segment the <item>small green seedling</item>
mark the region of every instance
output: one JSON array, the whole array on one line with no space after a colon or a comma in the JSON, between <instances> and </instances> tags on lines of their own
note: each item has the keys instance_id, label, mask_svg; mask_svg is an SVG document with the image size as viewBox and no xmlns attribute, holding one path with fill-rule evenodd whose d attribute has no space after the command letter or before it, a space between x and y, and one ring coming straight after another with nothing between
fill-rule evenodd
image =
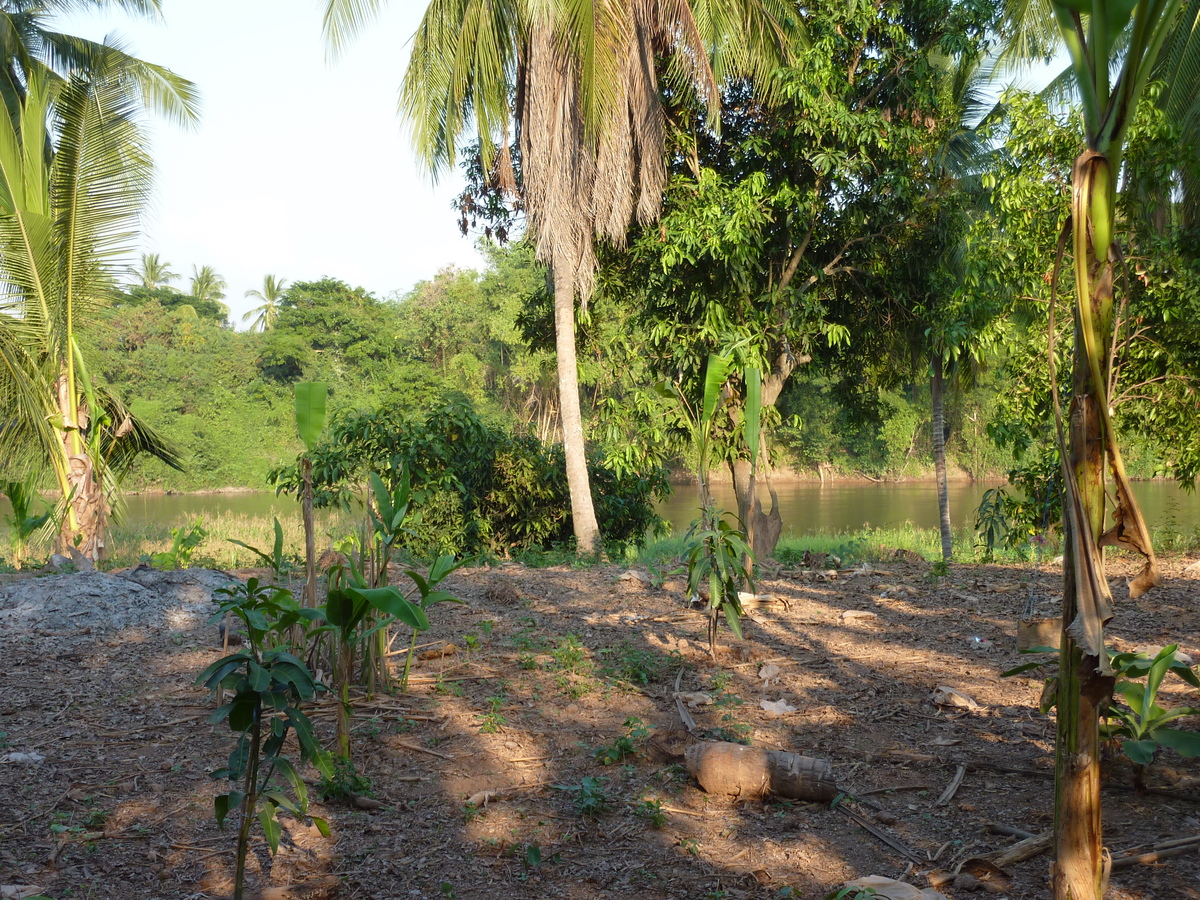
<instances>
[{"instance_id":1,"label":"small green seedling","mask_svg":"<svg viewBox=\"0 0 1200 900\"><path fill-rule=\"evenodd\" d=\"M278 517L274 517L274 543L269 554L255 547L235 539L228 539L229 542L248 550L257 556L273 573L277 581L290 567L290 563L284 552L284 538L283 529Z\"/></svg>"},{"instance_id":2,"label":"small green seedling","mask_svg":"<svg viewBox=\"0 0 1200 900\"><path fill-rule=\"evenodd\" d=\"M172 545L169 550L153 554L150 559L156 568L171 570L189 568L194 552L209 535L203 524L202 519L198 518L189 529L175 528L171 529Z\"/></svg>"},{"instance_id":3,"label":"small green seedling","mask_svg":"<svg viewBox=\"0 0 1200 900\"><path fill-rule=\"evenodd\" d=\"M1119 741L1121 750L1134 765L1135 785L1143 788L1145 767L1151 763L1160 747L1167 747L1186 757L1200 757L1200 733L1167 727L1168 723L1183 717L1200 715L1200 709L1186 706L1168 710L1156 704L1158 692L1166 675L1172 673L1191 686L1200 688L1200 678L1193 667L1178 658L1178 645L1173 644L1165 647L1152 657L1143 652L1108 652L1115 679L1112 698L1104 709L1101 733L1106 740ZM1047 712L1056 705L1057 675L1052 674L1046 680L1040 705L1042 712ZM1026 663L1002 673L1003 678L1036 669L1050 661ZM1056 655L1058 651L1050 647L1038 647L1022 652Z\"/></svg>"},{"instance_id":4,"label":"small green seedling","mask_svg":"<svg viewBox=\"0 0 1200 900\"><path fill-rule=\"evenodd\" d=\"M299 706L310 700L321 687L303 662L280 645L267 649L269 640L281 641L287 629L313 619L317 612L299 607L286 590L261 586L256 578L245 583L218 591L220 607L212 622L232 614L243 621L247 636L246 647L213 663L198 676L197 682L216 694L219 689L233 690L233 699L217 708L209 717L211 724L226 722L238 738L226 766L211 773L213 778L225 778L237 786L215 798L215 819L221 827L231 811L241 808L236 857L234 900L243 899L246 859L252 822L257 817L272 854L278 850L282 830L278 817L280 808L300 818L308 817L307 788L294 764L282 754L289 737L294 732L302 761L310 761L326 779L336 777L330 759L318 743L311 722ZM325 820L312 816L313 823L326 837L330 833ZM278 777L291 787L294 799L275 785Z\"/></svg>"}]
</instances>

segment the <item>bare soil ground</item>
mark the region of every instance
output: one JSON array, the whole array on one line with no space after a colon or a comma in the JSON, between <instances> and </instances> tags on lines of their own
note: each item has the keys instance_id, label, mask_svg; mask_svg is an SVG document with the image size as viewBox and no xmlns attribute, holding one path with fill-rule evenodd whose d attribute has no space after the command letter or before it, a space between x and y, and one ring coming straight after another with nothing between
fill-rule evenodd
<instances>
[{"instance_id":1,"label":"bare soil ground","mask_svg":"<svg viewBox=\"0 0 1200 900\"><path fill-rule=\"evenodd\" d=\"M408 693L356 699L354 758L381 807L370 811L332 800L312 806L332 823L332 838L291 820L278 857L258 846L249 867L256 886L293 886L268 897L409 898L818 898L856 876L879 874L929 886L928 876L1016 842L989 829L999 824L1037 833L1051 828L1053 719L1037 712L1041 675L998 676L1026 659L1015 651L1015 626L1032 594L1039 613L1052 614L1061 579L1058 567L954 566L939 580L925 563L894 560L823 582L803 571L775 571L759 588L784 602L754 611L742 642L721 630L719 662L708 659L703 615L687 607L680 577L655 588L647 576L620 567L534 570L516 566L458 571L450 585L468 604L438 606ZM232 748L229 733L204 722L213 704L192 679L221 653L215 627L194 616L168 617L112 631L90 629L85 615L71 629L31 628L0 620L0 773L0 885L38 885L53 898L216 898L230 895L235 828L216 829L211 797L224 788L207 777ZM861 799L838 806L792 801L749 802L705 794L670 755L684 742L674 694L680 671L682 691L707 694L711 701L689 709L699 735L829 759L841 788ZM1114 852L1200 833L1200 767L1162 750L1140 794L1122 757L1110 763L1104 790L1106 843ZM1186 559L1165 562L1165 586L1138 601L1120 600L1109 641L1122 650L1174 644L1198 654L1200 581L1182 574ZM1115 900L1200 898L1200 859L1190 854L1113 871L1109 896ZM1009 866L1010 883L977 885L987 895L1023 900L1047 897L1047 855ZM938 706L930 699L940 684L969 696L977 708ZM1195 692L1176 680L1163 688L1166 705L1200 704ZM331 745L333 706L326 698L313 715ZM939 888L948 898L975 897L966 878ZM626 736L636 752L604 766L596 751L618 757ZM1117 597L1133 563L1112 564ZM795 710L774 716L759 704L782 699ZM484 806L466 802L484 790L497 792ZM937 802L962 768L953 798ZM42 761L11 759L11 753L41 755Z\"/></svg>"}]
</instances>

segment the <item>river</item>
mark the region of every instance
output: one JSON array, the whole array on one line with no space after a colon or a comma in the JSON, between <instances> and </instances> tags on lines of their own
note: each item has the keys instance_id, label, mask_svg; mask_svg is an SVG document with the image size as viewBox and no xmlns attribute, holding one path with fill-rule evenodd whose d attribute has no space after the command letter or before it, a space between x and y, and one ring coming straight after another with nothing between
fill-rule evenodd
<instances>
[{"instance_id":1,"label":"river","mask_svg":"<svg viewBox=\"0 0 1200 900\"><path fill-rule=\"evenodd\" d=\"M921 528L938 528L938 512L936 490L933 483L903 483L839 482L825 484L808 482L776 485L783 521L783 534L838 533L854 531L868 525L880 527L898 526L908 523ZM1186 535L1200 529L1200 496L1184 492L1174 481L1135 482L1134 492L1151 529L1160 528L1173 521L1175 529ZM997 482L951 482L949 489L951 515L955 528L972 527L977 508L985 491ZM660 512L677 531L685 530L698 515L698 494L695 485L676 486L675 493L660 506ZM715 501L726 509L736 510L736 503L732 485L715 485L713 492ZM770 497L763 491L763 502L769 509Z\"/></svg>"},{"instance_id":2,"label":"river","mask_svg":"<svg viewBox=\"0 0 1200 900\"><path fill-rule=\"evenodd\" d=\"M936 528L938 521L936 494L933 483L880 484L867 482L830 482L825 484L805 482L776 485L784 523L784 534L835 533L853 531L867 525L885 527L911 523L917 527ZM297 515L299 505L292 499L265 492L207 494L131 495L126 498L129 521L172 526L188 523L201 516L210 520L219 515L261 517ZM1173 524L1174 529L1187 536L1200 528L1200 497L1179 488L1173 481L1135 482L1134 490L1152 529ZM956 527L970 527L984 491L995 483L979 482L954 482L949 485L952 518ZM682 484L660 506L659 512L679 531L684 531L698 514L696 487ZM717 485L714 489L715 500L727 509L736 508L731 485ZM7 500L0 504L0 512L8 514Z\"/></svg>"}]
</instances>

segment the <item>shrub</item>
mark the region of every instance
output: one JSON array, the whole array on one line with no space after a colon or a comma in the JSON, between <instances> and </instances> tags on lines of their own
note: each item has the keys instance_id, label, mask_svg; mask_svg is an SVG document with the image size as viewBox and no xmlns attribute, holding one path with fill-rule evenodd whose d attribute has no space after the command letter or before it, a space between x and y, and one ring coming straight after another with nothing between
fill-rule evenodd
<instances>
[{"instance_id":1,"label":"shrub","mask_svg":"<svg viewBox=\"0 0 1200 900\"><path fill-rule=\"evenodd\" d=\"M412 473L413 507L418 516L402 546L458 555L484 551L498 553L568 544L572 536L563 449L484 423L468 403L451 402L419 420L391 410L346 414L335 420L312 455L315 505L349 507L369 471L379 471L385 480L394 479L405 466ZM619 545L638 545L662 523L654 510L654 501L668 492L666 470L658 466L646 472L615 472L606 465L603 456L593 451L588 457L597 517L606 540ZM267 478L283 493L295 494L301 482L296 464L274 469Z\"/></svg>"}]
</instances>

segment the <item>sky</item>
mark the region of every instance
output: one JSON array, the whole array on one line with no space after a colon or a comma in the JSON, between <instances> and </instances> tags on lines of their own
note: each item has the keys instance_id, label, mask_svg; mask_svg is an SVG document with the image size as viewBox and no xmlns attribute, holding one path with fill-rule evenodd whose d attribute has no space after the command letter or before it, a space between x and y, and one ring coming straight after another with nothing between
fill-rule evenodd
<instances>
[{"instance_id":1,"label":"sky","mask_svg":"<svg viewBox=\"0 0 1200 900\"><path fill-rule=\"evenodd\" d=\"M461 186L457 173L445 173L437 184L417 166L395 107L409 52L409 41L425 7L423 0L397 0L336 59L329 58L321 31L322 0L162 0L164 22L146 22L118 12L58 18L54 28L98 40L111 33L119 37L127 50L195 82L201 93L202 119L192 130L148 116L157 173L154 195L144 221L140 252L156 253L183 277L174 285L186 289L194 266L212 265L228 282L226 302L236 323L255 304L244 292L261 288L266 273L292 281L334 277L383 297L394 291L404 292L448 266L482 268L472 240L459 234L451 201Z\"/></svg>"}]
</instances>

